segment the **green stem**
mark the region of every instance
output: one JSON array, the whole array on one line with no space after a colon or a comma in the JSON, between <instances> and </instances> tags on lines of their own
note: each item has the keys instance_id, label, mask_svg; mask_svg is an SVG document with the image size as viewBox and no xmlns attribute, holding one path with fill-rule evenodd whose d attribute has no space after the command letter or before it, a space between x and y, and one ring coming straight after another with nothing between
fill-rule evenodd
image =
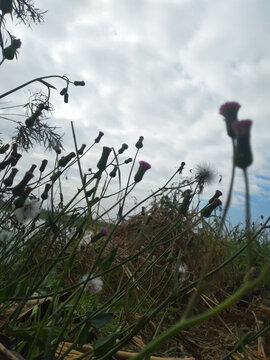
<instances>
[{"instance_id":1,"label":"green stem","mask_svg":"<svg viewBox=\"0 0 270 360\"><path fill-rule=\"evenodd\" d=\"M232 295L219 304L215 307L208 311L193 317L189 319L182 319L167 331L151 341L139 354L132 358L134 360L143 360L147 356L149 356L166 341L170 338L183 330L200 323L218 314L222 311L226 309L230 306L234 304L239 300L247 293L256 287L263 282L266 277L269 273L270 269L270 264L267 264L260 275L257 279L253 281L249 281L245 282L241 288Z\"/></svg>"}]
</instances>

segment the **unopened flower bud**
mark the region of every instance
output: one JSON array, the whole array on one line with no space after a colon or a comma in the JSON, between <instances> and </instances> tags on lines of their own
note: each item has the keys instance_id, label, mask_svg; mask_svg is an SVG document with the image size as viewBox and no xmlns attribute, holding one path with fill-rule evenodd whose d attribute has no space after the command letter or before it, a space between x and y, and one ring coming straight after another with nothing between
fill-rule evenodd
<instances>
[{"instance_id":1,"label":"unopened flower bud","mask_svg":"<svg viewBox=\"0 0 270 360\"><path fill-rule=\"evenodd\" d=\"M139 149L143 147L143 143L144 137L142 136L140 136L139 139L135 145L136 148Z\"/></svg>"},{"instance_id":2,"label":"unopened flower bud","mask_svg":"<svg viewBox=\"0 0 270 360\"><path fill-rule=\"evenodd\" d=\"M16 155L12 158L11 162L11 166L15 166L22 156L22 154L16 153Z\"/></svg>"},{"instance_id":3,"label":"unopened flower bud","mask_svg":"<svg viewBox=\"0 0 270 360\"><path fill-rule=\"evenodd\" d=\"M27 184L34 176L35 175L31 172L26 172L23 178L12 190L12 192L14 196L19 196L23 195L24 191L24 189Z\"/></svg>"},{"instance_id":4,"label":"unopened flower bud","mask_svg":"<svg viewBox=\"0 0 270 360\"><path fill-rule=\"evenodd\" d=\"M77 86L85 86L85 82L83 81L74 81L74 85Z\"/></svg>"},{"instance_id":5,"label":"unopened flower bud","mask_svg":"<svg viewBox=\"0 0 270 360\"><path fill-rule=\"evenodd\" d=\"M22 195L14 201L14 205L16 209L19 208L23 207L25 202L25 201L29 195L32 190L32 188L31 187L27 187L24 191Z\"/></svg>"},{"instance_id":6,"label":"unopened flower bud","mask_svg":"<svg viewBox=\"0 0 270 360\"><path fill-rule=\"evenodd\" d=\"M5 144L7 145L0 146L0 154L3 154L9 149L10 145L9 144Z\"/></svg>"},{"instance_id":7,"label":"unopened flower bud","mask_svg":"<svg viewBox=\"0 0 270 360\"><path fill-rule=\"evenodd\" d=\"M178 171L179 173L180 174L181 174L183 170L185 165L186 165L185 162L181 162L181 164Z\"/></svg>"},{"instance_id":8,"label":"unopened flower bud","mask_svg":"<svg viewBox=\"0 0 270 360\"><path fill-rule=\"evenodd\" d=\"M237 121L238 110L239 110L241 106L239 103L235 102L226 102L220 107L219 112L220 114L224 116L226 124L227 132L229 136L233 138L235 137L234 133L232 129L232 123L236 121Z\"/></svg>"},{"instance_id":9,"label":"unopened flower bud","mask_svg":"<svg viewBox=\"0 0 270 360\"><path fill-rule=\"evenodd\" d=\"M35 169L37 166L38 165L32 164L31 168L28 170L28 172L33 173Z\"/></svg>"},{"instance_id":10,"label":"unopened flower bud","mask_svg":"<svg viewBox=\"0 0 270 360\"><path fill-rule=\"evenodd\" d=\"M123 145L122 143L122 146L118 151L119 154L122 154L127 148L128 150L128 145L124 143Z\"/></svg>"},{"instance_id":11,"label":"unopened flower bud","mask_svg":"<svg viewBox=\"0 0 270 360\"><path fill-rule=\"evenodd\" d=\"M220 199L216 198L215 198L212 203L209 204L204 207L200 212L202 217L208 217L206 218L210 217L211 214L213 210L217 208L217 207L222 205L222 203Z\"/></svg>"},{"instance_id":12,"label":"unopened flower bud","mask_svg":"<svg viewBox=\"0 0 270 360\"><path fill-rule=\"evenodd\" d=\"M151 165L148 163L144 161L139 161L139 170L138 168L137 172L134 177L134 181L137 183L141 181L145 172L151 168Z\"/></svg>"},{"instance_id":13,"label":"unopened flower bud","mask_svg":"<svg viewBox=\"0 0 270 360\"><path fill-rule=\"evenodd\" d=\"M0 3L0 9L2 12L2 16L6 15L4 14L12 13L13 8L12 4L12 0L1 0Z\"/></svg>"},{"instance_id":14,"label":"unopened flower bud","mask_svg":"<svg viewBox=\"0 0 270 360\"><path fill-rule=\"evenodd\" d=\"M106 238L109 234L109 233L107 229L108 228L102 227L100 228L100 232L92 237L91 239L91 243L95 243L96 242L100 239L105 236Z\"/></svg>"},{"instance_id":15,"label":"unopened flower bud","mask_svg":"<svg viewBox=\"0 0 270 360\"><path fill-rule=\"evenodd\" d=\"M103 171L106 169L107 163L108 158L110 153L112 149L108 147L104 146L103 149L103 151L100 159L98 163L97 164L98 169L102 172Z\"/></svg>"},{"instance_id":16,"label":"unopened flower bud","mask_svg":"<svg viewBox=\"0 0 270 360\"><path fill-rule=\"evenodd\" d=\"M94 142L97 143L99 143L104 134L103 132L99 131L99 133L97 137Z\"/></svg>"},{"instance_id":17,"label":"unopened flower bud","mask_svg":"<svg viewBox=\"0 0 270 360\"><path fill-rule=\"evenodd\" d=\"M38 108L32 115L25 120L25 124L28 128L33 126L38 118L42 113L42 111Z\"/></svg>"},{"instance_id":18,"label":"unopened flower bud","mask_svg":"<svg viewBox=\"0 0 270 360\"><path fill-rule=\"evenodd\" d=\"M18 151L18 146L15 142L13 145L12 143L12 150L11 155L15 157L16 157L17 153L18 155L17 149Z\"/></svg>"},{"instance_id":19,"label":"unopened flower bud","mask_svg":"<svg viewBox=\"0 0 270 360\"><path fill-rule=\"evenodd\" d=\"M13 163L15 159L16 161L16 158L12 156L9 156L9 158L5 160L0 163L0 170L6 169L5 168L9 165L13 166L12 165L12 161Z\"/></svg>"},{"instance_id":20,"label":"unopened flower bud","mask_svg":"<svg viewBox=\"0 0 270 360\"><path fill-rule=\"evenodd\" d=\"M232 124L232 128L236 137L236 146L234 154L234 164L239 167L243 169L247 167L252 164L253 158L250 143L250 130L252 125L252 121L250 120L240 120L242 121L237 121Z\"/></svg>"},{"instance_id":21,"label":"unopened flower bud","mask_svg":"<svg viewBox=\"0 0 270 360\"><path fill-rule=\"evenodd\" d=\"M13 168L12 167L11 172L9 175L3 182L6 187L11 187L13 183L15 175L17 174L18 170L17 168Z\"/></svg>"},{"instance_id":22,"label":"unopened flower bud","mask_svg":"<svg viewBox=\"0 0 270 360\"><path fill-rule=\"evenodd\" d=\"M41 173L44 172L45 169L48 163L48 161L49 160L46 159L42 160L42 161L41 165L39 169Z\"/></svg>"},{"instance_id":23,"label":"unopened flower bud","mask_svg":"<svg viewBox=\"0 0 270 360\"><path fill-rule=\"evenodd\" d=\"M131 158L129 158L125 160L124 163L127 164L133 161L133 159Z\"/></svg>"},{"instance_id":24,"label":"unopened flower bud","mask_svg":"<svg viewBox=\"0 0 270 360\"><path fill-rule=\"evenodd\" d=\"M67 93L67 87L63 88L60 92L60 95L63 96Z\"/></svg>"},{"instance_id":25,"label":"unopened flower bud","mask_svg":"<svg viewBox=\"0 0 270 360\"><path fill-rule=\"evenodd\" d=\"M59 171L54 172L50 178L53 183L61 176L62 172L62 171L59 170Z\"/></svg>"},{"instance_id":26,"label":"unopened flower bud","mask_svg":"<svg viewBox=\"0 0 270 360\"><path fill-rule=\"evenodd\" d=\"M114 166L114 168L109 174L113 179L116 175L117 171L117 166Z\"/></svg>"},{"instance_id":27,"label":"unopened flower bud","mask_svg":"<svg viewBox=\"0 0 270 360\"><path fill-rule=\"evenodd\" d=\"M59 145L55 145L53 148L58 155L61 154L61 147Z\"/></svg>"},{"instance_id":28,"label":"unopened flower bud","mask_svg":"<svg viewBox=\"0 0 270 360\"><path fill-rule=\"evenodd\" d=\"M69 101L69 95L70 94L66 93L64 95L64 103L68 103Z\"/></svg>"},{"instance_id":29,"label":"unopened flower bud","mask_svg":"<svg viewBox=\"0 0 270 360\"><path fill-rule=\"evenodd\" d=\"M83 154L85 147L86 149L86 144L82 144L81 148L79 149L78 150L78 154L81 155Z\"/></svg>"},{"instance_id":30,"label":"unopened flower bud","mask_svg":"<svg viewBox=\"0 0 270 360\"><path fill-rule=\"evenodd\" d=\"M222 192L218 190L216 190L216 191L212 198L210 198L208 203L210 204L211 203L215 200L213 199L219 198L222 194Z\"/></svg>"},{"instance_id":31,"label":"unopened flower bud","mask_svg":"<svg viewBox=\"0 0 270 360\"><path fill-rule=\"evenodd\" d=\"M61 158L58 162L59 167L65 167L72 158L76 156L77 155L73 152L72 152L66 156L61 157Z\"/></svg>"},{"instance_id":32,"label":"unopened flower bud","mask_svg":"<svg viewBox=\"0 0 270 360\"><path fill-rule=\"evenodd\" d=\"M47 183L45 186L45 188L42 194L41 193L41 198L42 200L46 200L48 197L48 193L51 187L51 185Z\"/></svg>"},{"instance_id":33,"label":"unopened flower bud","mask_svg":"<svg viewBox=\"0 0 270 360\"><path fill-rule=\"evenodd\" d=\"M21 46L21 40L19 39L12 39L11 41L11 45L10 45L2 50L3 57L8 60L13 60L17 53L17 51Z\"/></svg>"}]
</instances>

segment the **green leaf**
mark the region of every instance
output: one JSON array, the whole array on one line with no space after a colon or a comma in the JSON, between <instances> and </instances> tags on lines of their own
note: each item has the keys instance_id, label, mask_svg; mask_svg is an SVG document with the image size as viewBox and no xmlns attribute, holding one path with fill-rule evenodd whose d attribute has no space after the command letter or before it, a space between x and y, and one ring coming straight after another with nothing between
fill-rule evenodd
<instances>
[{"instance_id":1,"label":"green leaf","mask_svg":"<svg viewBox=\"0 0 270 360\"><path fill-rule=\"evenodd\" d=\"M119 334L117 333L113 333L108 336L104 338L100 339L99 339L95 342L93 346L94 348L94 354L99 358L106 354L116 343L116 339L118 338Z\"/></svg>"},{"instance_id":2,"label":"green leaf","mask_svg":"<svg viewBox=\"0 0 270 360\"><path fill-rule=\"evenodd\" d=\"M97 329L100 329L107 325L114 317L114 314L112 313L101 313L103 314L98 314L98 315L91 319L90 320L90 324Z\"/></svg>"},{"instance_id":3,"label":"green leaf","mask_svg":"<svg viewBox=\"0 0 270 360\"><path fill-rule=\"evenodd\" d=\"M56 90L56 87L55 87L49 83L41 79L37 80L43 84L48 87Z\"/></svg>"}]
</instances>

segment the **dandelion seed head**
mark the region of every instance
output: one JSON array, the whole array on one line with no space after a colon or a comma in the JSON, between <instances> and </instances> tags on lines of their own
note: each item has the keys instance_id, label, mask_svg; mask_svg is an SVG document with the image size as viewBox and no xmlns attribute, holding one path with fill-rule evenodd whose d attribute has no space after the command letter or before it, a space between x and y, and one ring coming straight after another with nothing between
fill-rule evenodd
<instances>
[{"instance_id":1,"label":"dandelion seed head","mask_svg":"<svg viewBox=\"0 0 270 360\"><path fill-rule=\"evenodd\" d=\"M208 184L208 185L212 183L214 180L216 176L216 171L208 164L200 164L196 166L195 173L195 179L198 180L199 184L205 185Z\"/></svg>"},{"instance_id":2,"label":"dandelion seed head","mask_svg":"<svg viewBox=\"0 0 270 360\"><path fill-rule=\"evenodd\" d=\"M88 295L93 295L98 293L102 290L103 286L103 282L101 278L99 277L95 277L97 278L91 279L89 280L86 285L85 288L86 293L90 294ZM87 274L83 276L81 280L85 282L88 276Z\"/></svg>"},{"instance_id":3,"label":"dandelion seed head","mask_svg":"<svg viewBox=\"0 0 270 360\"><path fill-rule=\"evenodd\" d=\"M32 199L27 198L25 201L24 206L15 210L14 213L15 216L18 222L21 224L31 220L38 216L40 212L40 201L38 198Z\"/></svg>"}]
</instances>

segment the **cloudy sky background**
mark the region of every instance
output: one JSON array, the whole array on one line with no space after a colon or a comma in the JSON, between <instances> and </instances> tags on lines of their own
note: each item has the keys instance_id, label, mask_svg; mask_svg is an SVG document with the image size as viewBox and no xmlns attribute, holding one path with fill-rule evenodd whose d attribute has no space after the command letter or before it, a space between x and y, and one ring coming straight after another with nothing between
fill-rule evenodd
<instances>
[{"instance_id":1,"label":"cloudy sky background","mask_svg":"<svg viewBox=\"0 0 270 360\"><path fill-rule=\"evenodd\" d=\"M94 168L104 145L118 149L124 141L130 146L124 158L134 155L134 145L141 134L145 137L144 146L137 160L149 161L152 167L134 193L139 200L163 184L182 162L186 161L185 176L189 176L189 170L204 162L214 168L217 174L215 182L205 190L202 199L208 199L218 188L224 193L223 202L226 198L231 168L231 143L226 134L224 121L218 113L220 105L227 101L238 101L242 106L239 112L239 119L253 119L252 142L254 162L249 170L252 199L252 216L254 221L263 213L266 217L270 212L270 124L270 41L270 0L133 0L61 0L36 1L38 7L48 10L43 24L28 29L20 25L13 27L12 33L23 40L18 61L6 62L1 67L1 93L34 77L53 74L68 74L72 80L84 80L87 85L83 88L70 87L70 104L64 104L61 96L56 91L52 98L55 110L51 123L61 127L65 133L64 145L67 152L73 150L70 121L74 122L79 144L86 143L90 145L100 130L106 133L102 141L85 161L84 166ZM244 208L244 185L241 172L238 168L230 216L234 223L243 220ZM70 187L75 187L78 172L74 170L65 186L66 191ZM32 163L44 158L42 151L34 151ZM20 92L20 100L25 102L29 93L26 89ZM19 94L9 97L10 102L17 103ZM0 132L11 125L2 122ZM63 86L60 82L53 82L60 91ZM220 173L223 180L218 183ZM35 85L31 90L39 90Z\"/></svg>"}]
</instances>

